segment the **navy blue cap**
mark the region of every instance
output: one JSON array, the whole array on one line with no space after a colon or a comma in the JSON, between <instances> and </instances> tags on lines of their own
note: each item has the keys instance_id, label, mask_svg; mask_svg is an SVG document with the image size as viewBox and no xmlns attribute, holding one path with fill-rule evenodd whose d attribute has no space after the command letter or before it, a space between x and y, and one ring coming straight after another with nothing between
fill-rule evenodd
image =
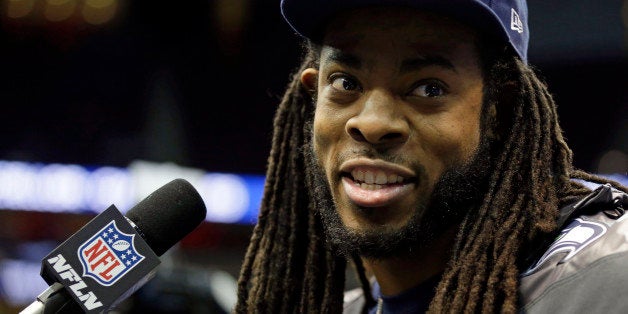
<instances>
[{"instance_id":1,"label":"navy blue cap","mask_svg":"<svg viewBox=\"0 0 628 314\"><path fill-rule=\"evenodd\" d=\"M367 6L380 5L406 6L438 12L459 19L484 32L490 32L511 45L522 60L527 63L527 52L529 40L528 11L526 0L281 0L281 13L290 26L300 35L315 41L322 35L322 26L336 14L344 10Z\"/></svg>"}]
</instances>

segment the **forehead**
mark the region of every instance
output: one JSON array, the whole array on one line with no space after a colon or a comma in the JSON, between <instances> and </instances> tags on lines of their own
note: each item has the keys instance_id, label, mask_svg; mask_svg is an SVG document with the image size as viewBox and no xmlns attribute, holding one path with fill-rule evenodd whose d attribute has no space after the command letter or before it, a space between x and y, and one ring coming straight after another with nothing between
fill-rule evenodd
<instances>
[{"instance_id":1,"label":"forehead","mask_svg":"<svg viewBox=\"0 0 628 314\"><path fill-rule=\"evenodd\" d=\"M372 46L372 55L389 51L398 53L455 54L466 51L475 54L477 49L477 35L474 29L451 18L431 12L407 8L391 7L374 7L357 9L339 14L328 23L322 45L336 49L350 51L366 46Z\"/></svg>"}]
</instances>

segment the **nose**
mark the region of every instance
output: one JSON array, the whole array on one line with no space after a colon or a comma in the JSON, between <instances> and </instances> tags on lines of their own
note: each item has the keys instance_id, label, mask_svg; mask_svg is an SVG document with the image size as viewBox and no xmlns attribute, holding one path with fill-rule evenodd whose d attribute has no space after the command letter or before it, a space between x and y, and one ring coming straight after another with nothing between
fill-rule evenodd
<instances>
[{"instance_id":1,"label":"nose","mask_svg":"<svg viewBox=\"0 0 628 314\"><path fill-rule=\"evenodd\" d=\"M406 143L410 132L407 120L405 120L400 108L403 104L396 103L394 96L382 91L372 91L367 97L359 113L349 119L345 126L346 132L355 140L361 142L367 142L374 145L392 145Z\"/></svg>"}]
</instances>

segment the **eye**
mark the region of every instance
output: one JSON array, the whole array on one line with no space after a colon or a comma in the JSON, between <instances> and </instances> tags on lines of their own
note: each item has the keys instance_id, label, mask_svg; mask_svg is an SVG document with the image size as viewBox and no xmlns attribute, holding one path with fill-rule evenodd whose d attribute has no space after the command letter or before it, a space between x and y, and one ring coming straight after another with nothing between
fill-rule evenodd
<instances>
[{"instance_id":1,"label":"eye","mask_svg":"<svg viewBox=\"0 0 628 314\"><path fill-rule=\"evenodd\" d=\"M431 82L426 82L418 84L414 88L411 92L411 95L421 97L437 97L442 96L446 94L446 86L442 83L435 81L429 81Z\"/></svg>"},{"instance_id":2,"label":"eye","mask_svg":"<svg viewBox=\"0 0 628 314\"><path fill-rule=\"evenodd\" d=\"M336 74L329 77L330 85L335 89L341 91L360 91L361 88L358 82L353 78L343 74Z\"/></svg>"}]
</instances>

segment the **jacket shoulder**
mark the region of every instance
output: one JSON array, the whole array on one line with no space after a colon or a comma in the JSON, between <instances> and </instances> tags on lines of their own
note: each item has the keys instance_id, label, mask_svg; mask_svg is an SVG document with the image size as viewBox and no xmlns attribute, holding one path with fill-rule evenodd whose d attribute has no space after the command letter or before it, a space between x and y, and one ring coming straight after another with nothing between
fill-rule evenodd
<instances>
[{"instance_id":1,"label":"jacket shoulder","mask_svg":"<svg viewBox=\"0 0 628 314\"><path fill-rule=\"evenodd\" d=\"M628 195L607 185L602 185L577 202L561 210L561 213L569 212L569 218L565 222L565 226L545 252L520 278L520 294L523 312L536 313L545 313L552 312L563 313L583 312L608 313L628 309L628 299L616 297L616 293L628 286L628 271L624 268L628 260L628 215L624 213L628 206Z\"/></svg>"}]
</instances>

